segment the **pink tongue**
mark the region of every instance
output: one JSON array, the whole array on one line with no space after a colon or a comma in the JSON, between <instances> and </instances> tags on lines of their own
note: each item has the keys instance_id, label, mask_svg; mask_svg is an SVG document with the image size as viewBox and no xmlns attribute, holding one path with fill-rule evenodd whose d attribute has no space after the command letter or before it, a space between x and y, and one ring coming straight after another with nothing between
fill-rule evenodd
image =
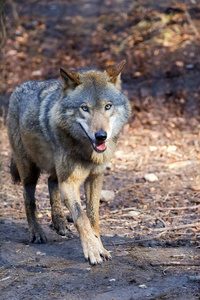
<instances>
[{"instance_id":1,"label":"pink tongue","mask_svg":"<svg viewBox=\"0 0 200 300\"><path fill-rule=\"evenodd\" d=\"M106 143L105 142L101 144L95 144L97 150L98 149L100 151L102 151L106 149Z\"/></svg>"}]
</instances>

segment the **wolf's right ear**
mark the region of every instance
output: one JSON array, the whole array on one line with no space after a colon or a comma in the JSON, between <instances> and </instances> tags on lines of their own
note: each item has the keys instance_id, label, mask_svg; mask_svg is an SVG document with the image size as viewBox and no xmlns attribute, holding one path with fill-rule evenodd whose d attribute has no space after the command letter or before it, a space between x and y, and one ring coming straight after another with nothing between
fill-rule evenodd
<instances>
[{"instance_id":1,"label":"wolf's right ear","mask_svg":"<svg viewBox=\"0 0 200 300\"><path fill-rule=\"evenodd\" d=\"M65 70L62 68L60 68L60 74L62 78L64 83L63 88L64 90L68 88L74 88L80 84L81 84L80 77L79 73L75 72L76 71L69 72Z\"/></svg>"},{"instance_id":2,"label":"wolf's right ear","mask_svg":"<svg viewBox=\"0 0 200 300\"><path fill-rule=\"evenodd\" d=\"M109 81L113 83L117 88L121 90L121 72L123 68L126 63L126 60L121 61L119 64L118 64L114 66L109 66L106 70L107 74L109 75L110 79Z\"/></svg>"}]
</instances>

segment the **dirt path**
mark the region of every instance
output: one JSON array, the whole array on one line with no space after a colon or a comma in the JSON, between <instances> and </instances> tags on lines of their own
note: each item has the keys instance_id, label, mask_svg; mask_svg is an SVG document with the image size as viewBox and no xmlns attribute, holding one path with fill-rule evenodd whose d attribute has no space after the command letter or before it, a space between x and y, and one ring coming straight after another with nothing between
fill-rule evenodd
<instances>
[{"instance_id":1,"label":"dirt path","mask_svg":"<svg viewBox=\"0 0 200 300\"><path fill-rule=\"evenodd\" d=\"M104 243L109 250L112 250L113 257L113 261L108 263L104 263L103 266L91 267L83 260L80 242L77 238L63 239L50 231L46 225L44 227L49 239L48 244L44 245L31 245L26 242L27 231L24 223L7 221L0 226L3 233L1 242L2 262L0 283L1 291L1 299L93 299L191 299L199 299L200 295L199 290L199 283L193 279L199 267L199 251L193 248L181 247L168 248L160 247L141 247L131 246L135 241L126 238L112 237L103 237Z\"/></svg>"}]
</instances>

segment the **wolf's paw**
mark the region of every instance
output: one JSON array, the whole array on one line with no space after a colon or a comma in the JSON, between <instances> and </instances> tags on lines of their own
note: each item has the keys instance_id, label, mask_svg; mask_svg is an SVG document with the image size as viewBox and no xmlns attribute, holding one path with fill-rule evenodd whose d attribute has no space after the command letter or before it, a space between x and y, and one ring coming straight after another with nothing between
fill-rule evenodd
<instances>
[{"instance_id":1,"label":"wolf's paw","mask_svg":"<svg viewBox=\"0 0 200 300\"><path fill-rule=\"evenodd\" d=\"M108 260L112 260L112 257L109 251L107 251L104 247L103 249L103 256L102 256L104 261Z\"/></svg>"},{"instance_id":2,"label":"wolf's paw","mask_svg":"<svg viewBox=\"0 0 200 300\"><path fill-rule=\"evenodd\" d=\"M65 220L65 216L64 218L62 217L63 218L59 217L54 217L53 220L52 228L56 230L59 235L64 236L66 235L67 221Z\"/></svg>"},{"instance_id":3,"label":"wolf's paw","mask_svg":"<svg viewBox=\"0 0 200 300\"><path fill-rule=\"evenodd\" d=\"M47 239L44 233L44 232L40 226L36 226L38 227L33 227L29 229L29 241L32 243L40 244L48 242L47 241Z\"/></svg>"},{"instance_id":4,"label":"wolf's paw","mask_svg":"<svg viewBox=\"0 0 200 300\"><path fill-rule=\"evenodd\" d=\"M91 238L89 238L82 240L82 245L85 259L88 260L91 265L95 265L100 264L104 261L107 260L111 260L112 258L109 252L104 248L102 246L99 242L98 238L94 237L94 238L89 237Z\"/></svg>"}]
</instances>

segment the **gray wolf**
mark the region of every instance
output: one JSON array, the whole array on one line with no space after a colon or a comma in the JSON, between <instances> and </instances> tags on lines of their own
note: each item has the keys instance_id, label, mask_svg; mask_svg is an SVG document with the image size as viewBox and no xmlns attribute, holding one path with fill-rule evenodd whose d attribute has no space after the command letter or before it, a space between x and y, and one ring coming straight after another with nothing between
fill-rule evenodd
<instances>
[{"instance_id":1,"label":"gray wolf","mask_svg":"<svg viewBox=\"0 0 200 300\"><path fill-rule=\"evenodd\" d=\"M34 194L37 181L41 171L45 171L50 175L48 182L53 226L59 234L65 235L66 225L66 218L63 212L61 201L67 206L71 213L75 225L79 233L85 258L92 264L101 264L102 261L111 259L111 254L102 246L99 230L99 202L103 179L103 173L114 152L119 134L123 126L127 122L131 111L130 104L127 98L121 91L121 81L120 77L125 61L102 71L92 69L73 71L67 71L60 69L62 80L32 81L25 82L15 89L10 98L7 122L9 139L12 150L11 173L15 181L21 180L24 190L25 207L29 229L30 242L39 243L46 243L46 236L38 221ZM80 193L79 188L84 183L86 195L87 213L81 208Z\"/></svg>"}]
</instances>

